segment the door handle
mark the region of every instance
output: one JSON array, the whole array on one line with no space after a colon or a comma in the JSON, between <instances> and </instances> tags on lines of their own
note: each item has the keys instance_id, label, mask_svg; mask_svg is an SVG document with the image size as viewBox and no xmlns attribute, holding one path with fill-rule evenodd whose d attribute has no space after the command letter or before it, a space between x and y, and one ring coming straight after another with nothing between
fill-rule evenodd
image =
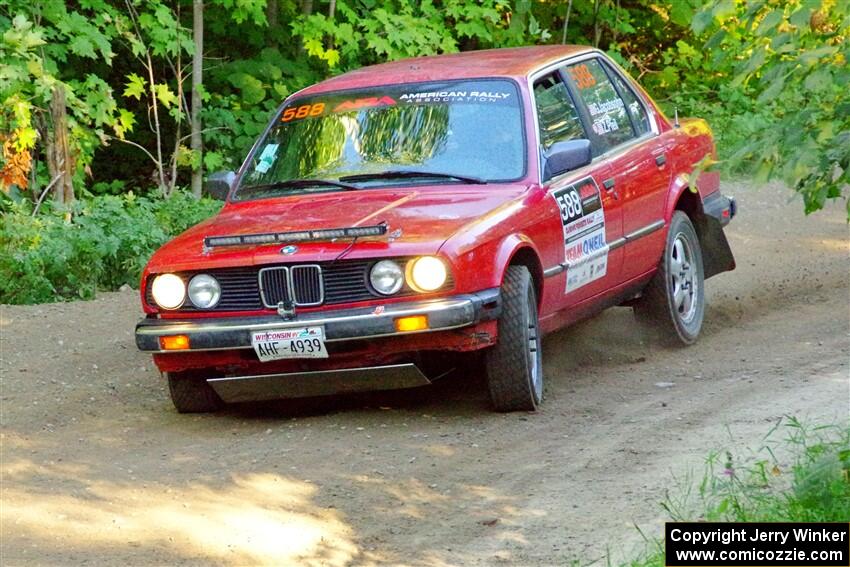
<instances>
[{"instance_id":1,"label":"door handle","mask_svg":"<svg viewBox=\"0 0 850 567\"><path fill-rule=\"evenodd\" d=\"M614 190L615 184L615 179L613 177L603 181L603 186L605 190L609 192L615 200L619 199L618 193Z\"/></svg>"},{"instance_id":2,"label":"door handle","mask_svg":"<svg viewBox=\"0 0 850 567\"><path fill-rule=\"evenodd\" d=\"M662 166L666 163L666 155L664 154L660 154L655 157L655 161L657 165L657 166L661 167Z\"/></svg>"}]
</instances>

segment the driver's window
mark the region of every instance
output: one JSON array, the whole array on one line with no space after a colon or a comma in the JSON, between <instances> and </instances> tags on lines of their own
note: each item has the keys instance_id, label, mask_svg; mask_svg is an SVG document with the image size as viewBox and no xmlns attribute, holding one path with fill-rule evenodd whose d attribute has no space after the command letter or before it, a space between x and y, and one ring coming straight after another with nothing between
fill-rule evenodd
<instances>
[{"instance_id":1,"label":"driver's window","mask_svg":"<svg viewBox=\"0 0 850 567\"><path fill-rule=\"evenodd\" d=\"M575 106L565 85L554 72L537 80L534 84L534 93L536 109L538 117L540 141L544 151L557 142L587 138Z\"/></svg>"}]
</instances>

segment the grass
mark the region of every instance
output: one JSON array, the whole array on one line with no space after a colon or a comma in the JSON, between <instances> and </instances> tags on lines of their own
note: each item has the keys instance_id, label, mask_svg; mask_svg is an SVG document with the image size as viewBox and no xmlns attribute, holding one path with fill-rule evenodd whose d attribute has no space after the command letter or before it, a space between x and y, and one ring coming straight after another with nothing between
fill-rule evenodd
<instances>
[{"instance_id":1,"label":"grass","mask_svg":"<svg viewBox=\"0 0 850 567\"><path fill-rule=\"evenodd\" d=\"M765 436L762 446L754 456L741 458L729 451L721 451L708 456L702 481L696 482L688 479L674 492L668 494L662 504L672 521L781 522L850 522L850 425L807 426L795 418L785 418ZM647 539L647 551L625 564L631 567L655 567L664 565L663 541Z\"/></svg>"}]
</instances>

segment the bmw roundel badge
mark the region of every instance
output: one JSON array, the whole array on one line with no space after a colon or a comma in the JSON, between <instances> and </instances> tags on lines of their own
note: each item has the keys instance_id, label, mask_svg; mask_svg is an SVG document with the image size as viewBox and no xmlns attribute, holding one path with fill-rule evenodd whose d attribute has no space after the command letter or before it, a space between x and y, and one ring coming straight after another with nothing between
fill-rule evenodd
<instances>
[{"instance_id":1,"label":"bmw roundel badge","mask_svg":"<svg viewBox=\"0 0 850 567\"><path fill-rule=\"evenodd\" d=\"M286 246L285 246L280 249L280 253L284 255L291 255L298 251L298 247L294 245L288 245Z\"/></svg>"}]
</instances>

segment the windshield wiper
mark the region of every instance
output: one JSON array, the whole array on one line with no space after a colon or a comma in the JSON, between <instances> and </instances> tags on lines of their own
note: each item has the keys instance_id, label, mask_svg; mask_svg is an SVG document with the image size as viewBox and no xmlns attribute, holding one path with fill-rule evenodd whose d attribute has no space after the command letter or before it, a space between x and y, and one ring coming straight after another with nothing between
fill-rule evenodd
<instances>
[{"instance_id":1,"label":"windshield wiper","mask_svg":"<svg viewBox=\"0 0 850 567\"><path fill-rule=\"evenodd\" d=\"M288 188L300 188L324 186L338 187L347 190L358 190L362 188L352 184L339 181L322 179L289 179L291 180L278 181L265 184L246 186L240 188L239 193Z\"/></svg>"},{"instance_id":2,"label":"windshield wiper","mask_svg":"<svg viewBox=\"0 0 850 567\"><path fill-rule=\"evenodd\" d=\"M437 178L454 179L465 183L474 184L486 184L487 182L481 178L447 173L412 170L389 170L384 172L367 173L344 176L340 177L340 181L347 182L355 182L372 180L389 179L422 178Z\"/></svg>"}]
</instances>

